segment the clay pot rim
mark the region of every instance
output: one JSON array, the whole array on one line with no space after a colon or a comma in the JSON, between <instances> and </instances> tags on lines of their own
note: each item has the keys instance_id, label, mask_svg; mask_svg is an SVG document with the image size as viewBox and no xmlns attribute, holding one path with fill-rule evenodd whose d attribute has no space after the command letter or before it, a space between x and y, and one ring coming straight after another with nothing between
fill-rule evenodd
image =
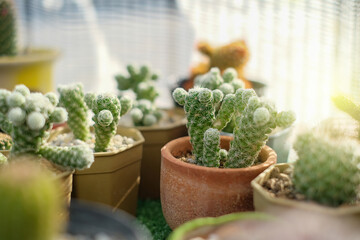
<instances>
[{"instance_id":1,"label":"clay pot rim","mask_svg":"<svg viewBox=\"0 0 360 240\"><path fill-rule=\"evenodd\" d=\"M206 167L184 162L177 159L172 155L171 150L177 147L175 145L179 145L185 142L189 142L191 137L187 136L185 137L177 138L167 143L161 150L161 154L164 159L166 159L173 164L178 166L180 168L189 168L195 171L204 171L223 174L226 173L238 173L252 171L258 171L262 172L262 169L266 169L270 166L275 164L277 160L277 156L274 150L269 147L265 145L262 150L268 151L268 157L263 163L244 168L226 168ZM221 136L220 135L221 139L226 139L230 140L234 138L228 136Z\"/></svg>"},{"instance_id":2,"label":"clay pot rim","mask_svg":"<svg viewBox=\"0 0 360 240\"><path fill-rule=\"evenodd\" d=\"M40 62L52 61L56 59L60 54L58 50L50 48L32 48L28 53L15 55L16 56L4 56L0 57L0 66L17 65L23 65L35 63Z\"/></svg>"},{"instance_id":3,"label":"clay pot rim","mask_svg":"<svg viewBox=\"0 0 360 240\"><path fill-rule=\"evenodd\" d=\"M360 205L347 205L341 206L336 208L322 205L315 202L301 201L294 200L286 198L274 197L265 189L261 186L264 179L274 167L278 167L281 169L286 168L294 163L279 163L273 165L268 168L263 172L257 176L254 180L250 181L254 192L256 192L263 197L270 203L276 205L295 208L309 210L319 212L336 216L340 216L349 214L360 213Z\"/></svg>"}]
</instances>

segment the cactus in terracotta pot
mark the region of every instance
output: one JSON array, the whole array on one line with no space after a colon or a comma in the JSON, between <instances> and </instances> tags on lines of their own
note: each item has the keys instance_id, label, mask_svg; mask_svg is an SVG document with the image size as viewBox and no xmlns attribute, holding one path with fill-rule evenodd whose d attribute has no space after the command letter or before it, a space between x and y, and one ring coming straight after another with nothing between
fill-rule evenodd
<instances>
[{"instance_id":1,"label":"cactus in terracotta pot","mask_svg":"<svg viewBox=\"0 0 360 240\"><path fill-rule=\"evenodd\" d=\"M193 147L193 154L198 165L219 166L220 158L226 157L225 167L232 168L236 168L247 167L253 165L257 158L261 149L265 144L271 131L277 126L285 127L291 125L295 120L295 116L293 112L277 112L273 105L266 102L258 98L253 90L238 89L235 94L227 94L223 101L223 94L219 89L213 90L205 88L198 88L190 89L188 92L181 88L177 88L173 93L174 100L181 105L184 105L184 109L188 119L187 125L191 143ZM228 154L224 153L224 149L220 155L219 141L219 130L223 129L226 125L233 117L235 118L234 139L231 144ZM222 103L219 111L215 115L215 108L218 103Z\"/></svg>"},{"instance_id":2,"label":"cactus in terracotta pot","mask_svg":"<svg viewBox=\"0 0 360 240\"><path fill-rule=\"evenodd\" d=\"M67 113L65 109L60 107L56 107L58 100L55 94L51 93L44 94L38 93L30 93L29 89L24 85L17 85L13 92L5 90L0 90L0 104L2 107L0 110L0 128L11 136L13 143L11 149L11 156L22 154L41 155L45 149L52 148L45 145L46 140L52 127L53 123L63 123L67 118ZM89 148L79 147L78 154L75 159L73 154L66 149L60 149L47 155L48 160L64 167L82 169L90 166L93 161L93 157L89 157Z\"/></svg>"},{"instance_id":3,"label":"cactus in terracotta pot","mask_svg":"<svg viewBox=\"0 0 360 240\"><path fill-rule=\"evenodd\" d=\"M298 160L295 163L293 171L293 185L296 191L304 195L306 199L314 201L324 205L335 207L345 203L349 204L355 201L360 185L360 173L359 169L360 155L358 151L359 145L349 139L332 140L323 135L318 136L312 132L306 132L297 136L294 146L298 156Z\"/></svg>"},{"instance_id":4,"label":"cactus in terracotta pot","mask_svg":"<svg viewBox=\"0 0 360 240\"><path fill-rule=\"evenodd\" d=\"M154 83L159 77L155 74L150 72L150 69L146 66L141 66L138 70L132 65L128 65L127 69L129 76L127 77L120 74L115 76L119 90L122 91L128 90L132 90L136 96L136 100L130 113L132 120L135 126L150 126L156 124L162 117L161 111L159 111L155 105L155 100L159 95Z\"/></svg>"},{"instance_id":5,"label":"cactus in terracotta pot","mask_svg":"<svg viewBox=\"0 0 360 240\"><path fill-rule=\"evenodd\" d=\"M15 16L11 5L9 1L7 0L0 0L0 56L12 56L17 54L16 31L16 25Z\"/></svg>"},{"instance_id":6,"label":"cactus in terracotta pot","mask_svg":"<svg viewBox=\"0 0 360 240\"><path fill-rule=\"evenodd\" d=\"M132 100L125 96L119 99L114 94L101 94L97 95L93 93L87 93L86 96L83 92L83 88L81 84L76 84L72 85L64 86L58 88L60 95L60 105L65 107L69 113L68 124L73 133L75 138L82 140L82 139L87 140L90 136L89 125L87 119L87 110L90 108L94 114L93 118L95 133L95 152L105 152L112 138L115 134L120 117L128 112L132 106Z\"/></svg>"}]
</instances>

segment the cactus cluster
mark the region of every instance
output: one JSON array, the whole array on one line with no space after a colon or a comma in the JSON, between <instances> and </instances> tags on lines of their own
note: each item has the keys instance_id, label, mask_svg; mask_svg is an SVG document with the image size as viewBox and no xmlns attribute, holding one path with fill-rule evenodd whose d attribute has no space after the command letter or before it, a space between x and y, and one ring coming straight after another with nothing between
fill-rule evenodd
<instances>
[{"instance_id":1,"label":"cactus cluster","mask_svg":"<svg viewBox=\"0 0 360 240\"><path fill-rule=\"evenodd\" d=\"M0 150L10 150L12 145L12 141L10 136L6 134L2 133L0 133Z\"/></svg>"},{"instance_id":2,"label":"cactus cluster","mask_svg":"<svg viewBox=\"0 0 360 240\"><path fill-rule=\"evenodd\" d=\"M87 119L87 110L90 108L94 114L93 118L95 133L95 152L105 152L112 138L115 134L120 117L128 112L132 106L132 100L125 96L119 100L114 94L101 94L97 95L92 93L84 94L82 84L76 84L65 86L58 88L60 95L60 100L59 105L63 106L69 113L68 120L68 124L73 133L75 138L81 140L87 140L90 136L89 125Z\"/></svg>"},{"instance_id":3,"label":"cactus cluster","mask_svg":"<svg viewBox=\"0 0 360 240\"><path fill-rule=\"evenodd\" d=\"M12 92L2 89L0 91L0 128L5 132L11 136L13 143L11 149L11 156L23 154L41 155L41 151L46 147L44 143L49 134L49 130L51 130L53 123L61 123L67 120L67 113L65 109L61 107L56 107L58 103L58 99L54 93L48 93L44 95L40 93L30 93L29 89L24 85L17 85ZM47 159L59 165L66 167L65 161L72 161L73 155L69 153L65 149L59 150ZM78 165L73 165L74 168L81 169L85 167L89 167L93 161L93 157L87 158L90 149L86 148L80 148L78 156L81 161Z\"/></svg>"},{"instance_id":4,"label":"cactus cluster","mask_svg":"<svg viewBox=\"0 0 360 240\"><path fill-rule=\"evenodd\" d=\"M150 126L155 124L161 119L162 115L161 113L154 104L155 100L159 95L154 84L158 77L156 74L150 72L150 69L146 66L141 66L138 70L132 65L128 65L127 70L129 75L127 77L120 74L115 76L117 83L119 91L131 90L135 93L136 97L136 101L131 112L131 117L135 126Z\"/></svg>"},{"instance_id":5,"label":"cactus cluster","mask_svg":"<svg viewBox=\"0 0 360 240\"><path fill-rule=\"evenodd\" d=\"M0 56L12 56L17 54L16 31L16 26L15 17L12 6L8 0L0 0Z\"/></svg>"},{"instance_id":6,"label":"cactus cluster","mask_svg":"<svg viewBox=\"0 0 360 240\"><path fill-rule=\"evenodd\" d=\"M360 160L360 156L357 143L342 140L340 141L334 141L323 136L317 136L314 131L303 133L297 136L294 147L298 155L298 159L295 163L293 174L293 184L296 191L306 196L308 200L316 201L321 204L335 207L345 203L351 203L355 200L360 184L360 173L359 168Z\"/></svg>"},{"instance_id":7,"label":"cactus cluster","mask_svg":"<svg viewBox=\"0 0 360 240\"><path fill-rule=\"evenodd\" d=\"M173 97L177 103L183 106L188 120L187 125L191 143L193 147L193 154L195 157L196 164L214 167L218 167L220 163L220 159L226 158L224 166L230 168L237 168L252 166L256 160L261 149L265 144L271 131L277 126L285 127L291 125L295 120L295 116L293 112L277 112L273 105L264 101L257 97L254 90L238 88L234 94L230 93L224 97L223 92L218 89L212 90L205 88L196 87L187 91L181 88L174 89ZM228 153L219 147L220 140L219 131L224 128L231 119L235 119L234 139L231 143L230 148ZM221 103L220 108L216 113L216 106Z\"/></svg>"},{"instance_id":8,"label":"cactus cluster","mask_svg":"<svg viewBox=\"0 0 360 240\"><path fill-rule=\"evenodd\" d=\"M62 228L64 224L61 215L63 204L58 192L60 188L59 184L49 172L42 168L32 160L14 161L0 169L0 235L0 239L13 240L44 240L55 239L58 233Z\"/></svg>"}]
</instances>

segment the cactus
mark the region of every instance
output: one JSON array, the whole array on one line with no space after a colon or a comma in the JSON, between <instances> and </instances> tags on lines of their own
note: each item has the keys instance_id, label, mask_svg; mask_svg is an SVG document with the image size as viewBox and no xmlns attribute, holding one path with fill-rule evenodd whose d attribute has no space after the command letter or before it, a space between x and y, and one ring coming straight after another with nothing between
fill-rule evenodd
<instances>
[{"instance_id":1,"label":"cactus","mask_svg":"<svg viewBox=\"0 0 360 240\"><path fill-rule=\"evenodd\" d=\"M293 175L293 184L296 191L305 195L308 200L316 201L321 204L335 207L345 203L350 203L354 201L360 184L360 177L359 170L360 156L358 150L358 146L350 143L346 140L334 141L323 136L318 136L312 132L306 132L297 136L294 146L299 158L295 163Z\"/></svg>"},{"instance_id":2,"label":"cactus","mask_svg":"<svg viewBox=\"0 0 360 240\"><path fill-rule=\"evenodd\" d=\"M204 151L204 135L206 130L213 127L215 122L221 122L216 124L218 131L231 119L233 110L231 106L232 102L231 101L225 102L221 105L219 112L220 114L216 115L215 112L216 105L222 101L223 97L223 93L219 90L210 90L206 88L194 88L189 90L188 92L181 88L176 88L173 93L173 97L178 104L183 105L188 120L187 125L190 141L193 147L193 153L195 157L195 160L198 165L203 165L202 156L207 155ZM227 110L230 113L222 113ZM223 116L220 121L219 116Z\"/></svg>"},{"instance_id":3,"label":"cactus","mask_svg":"<svg viewBox=\"0 0 360 240\"><path fill-rule=\"evenodd\" d=\"M0 239L13 240L45 240L54 239L63 226L63 222L59 213L62 211L63 203L59 197L58 191L60 186L49 173L33 162L34 161L16 161L1 168L0 181Z\"/></svg>"},{"instance_id":4,"label":"cactus","mask_svg":"<svg viewBox=\"0 0 360 240\"><path fill-rule=\"evenodd\" d=\"M253 165L256 160L261 149L265 144L272 130L277 126L286 127L291 125L295 120L295 116L293 112L282 112L278 113L272 105L259 99L253 89L238 89L235 95L236 99L235 110L235 116L234 139L231 144L228 156L228 160L225 164L226 167L234 168L247 167Z\"/></svg>"},{"instance_id":5,"label":"cactus","mask_svg":"<svg viewBox=\"0 0 360 240\"><path fill-rule=\"evenodd\" d=\"M197 76L194 81L195 81L195 87L199 87L206 88L213 90L217 89L221 90L224 94L224 95L231 94L235 93L236 90L245 86L243 81L237 78L237 73L235 69L233 68L229 68L225 69L225 70L222 76L221 76L219 68L215 67L212 67L209 72L205 74Z\"/></svg>"},{"instance_id":6,"label":"cactus","mask_svg":"<svg viewBox=\"0 0 360 240\"><path fill-rule=\"evenodd\" d=\"M65 109L60 107L56 107L57 102L57 97L51 93L44 95L40 93L30 93L29 89L24 85L17 85L12 93L4 90L0 91L0 104L5 106L0 113L0 128L5 129L7 133L11 136L13 143L11 149L11 157L16 157L16 155L24 154L41 155L41 150L48 135L53 123L61 123L67 120L67 113ZM67 161L74 161L71 159L67 159L62 155L57 153L52 156L48 156L48 160L52 161L57 164L67 167ZM77 157L86 163L80 165L81 169L83 165L88 166L93 162L93 156L89 157L86 150L85 152L83 148L79 149Z\"/></svg>"},{"instance_id":7,"label":"cactus","mask_svg":"<svg viewBox=\"0 0 360 240\"><path fill-rule=\"evenodd\" d=\"M15 17L11 4L6 0L0 0L0 56L12 56L17 54L16 32L16 28Z\"/></svg>"},{"instance_id":8,"label":"cactus","mask_svg":"<svg viewBox=\"0 0 360 240\"><path fill-rule=\"evenodd\" d=\"M154 83L158 78L157 74L152 74L147 66L141 66L139 70L136 70L133 65L128 65L127 68L130 77L126 77L122 75L117 75L115 78L118 84L118 89L121 91L127 90L131 90L135 93L137 101L134 104L130 114L132 119L135 126L150 126L155 124L161 120L162 116L161 112L156 108L154 103L155 99L159 96L159 94L154 85ZM123 107L124 103L121 103Z\"/></svg>"},{"instance_id":9,"label":"cactus","mask_svg":"<svg viewBox=\"0 0 360 240\"><path fill-rule=\"evenodd\" d=\"M68 114L68 118L67 123L69 127L72 131L76 139L80 140L85 141L90 138L89 125L87 119L87 114L88 108L85 102L83 88L82 84L78 83L77 84L66 86L62 86L58 87L58 91L60 95L59 105L63 107L67 110Z\"/></svg>"},{"instance_id":10,"label":"cactus","mask_svg":"<svg viewBox=\"0 0 360 240\"><path fill-rule=\"evenodd\" d=\"M93 120L95 122L94 126L95 132L95 152L104 152L108 146L112 138L116 133L118 122L121 116L127 112L130 108L131 104L130 100L126 98L121 101L115 96L111 94L101 94L94 97L91 97L92 99L91 103L89 103L89 106L94 113ZM124 110L122 110L122 106L120 102L124 102Z\"/></svg>"},{"instance_id":11,"label":"cactus","mask_svg":"<svg viewBox=\"0 0 360 240\"><path fill-rule=\"evenodd\" d=\"M332 99L336 107L349 115L358 122L360 123L360 104L356 102L350 98L344 95L338 95L333 97L332 98ZM358 131L358 137L360 140L360 128Z\"/></svg>"},{"instance_id":12,"label":"cactus","mask_svg":"<svg viewBox=\"0 0 360 240\"><path fill-rule=\"evenodd\" d=\"M12 145L12 141L10 136L6 134L2 133L0 133L0 150L10 150Z\"/></svg>"},{"instance_id":13,"label":"cactus","mask_svg":"<svg viewBox=\"0 0 360 240\"><path fill-rule=\"evenodd\" d=\"M156 98L159 94L156 90L155 86L152 83L158 79L158 75L151 73L147 66L141 66L139 70L135 69L134 65L128 65L127 68L129 74L128 78L120 74L115 76L118 86L119 91L129 90L130 89L136 94L137 100L142 99L147 99L153 103Z\"/></svg>"},{"instance_id":14,"label":"cactus","mask_svg":"<svg viewBox=\"0 0 360 240\"><path fill-rule=\"evenodd\" d=\"M173 93L173 97L178 104L183 105L188 121L187 125L191 143L193 147L193 152L197 165L215 166L219 166L220 160L226 158L224 167L233 168L247 167L253 165L261 149L265 144L271 131L277 126L285 127L291 125L295 120L295 116L293 112L282 112L278 113L271 104L261 101L253 90L238 89L235 94L227 94L223 100L223 94L219 89L213 90L205 88L195 88L191 89L187 92L181 88L177 88ZM235 118L234 139L230 145L230 149L227 155L223 149L220 154L219 141L219 130L223 129L232 118ZM215 111L216 105L221 103L221 106L216 115Z\"/></svg>"}]
</instances>

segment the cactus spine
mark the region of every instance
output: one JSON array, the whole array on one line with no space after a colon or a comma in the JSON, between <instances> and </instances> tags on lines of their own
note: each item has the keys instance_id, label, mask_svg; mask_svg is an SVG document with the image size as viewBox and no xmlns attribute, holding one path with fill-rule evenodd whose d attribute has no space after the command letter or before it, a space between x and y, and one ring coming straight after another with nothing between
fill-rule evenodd
<instances>
[{"instance_id":1,"label":"cactus spine","mask_svg":"<svg viewBox=\"0 0 360 240\"><path fill-rule=\"evenodd\" d=\"M15 17L11 4L6 0L0 0L0 56L12 56L17 54L16 37L16 26Z\"/></svg>"},{"instance_id":2,"label":"cactus spine","mask_svg":"<svg viewBox=\"0 0 360 240\"><path fill-rule=\"evenodd\" d=\"M131 111L131 117L135 126L150 126L155 124L161 119L162 115L160 111L156 107L154 103L159 94L155 87L154 83L159 77L155 74L151 73L149 68L146 66L141 66L138 70L132 65L128 65L127 69L129 76L127 77L120 75L115 76L118 86L119 91L131 90L135 93L137 101L134 103L134 107Z\"/></svg>"},{"instance_id":3,"label":"cactus spine","mask_svg":"<svg viewBox=\"0 0 360 240\"><path fill-rule=\"evenodd\" d=\"M360 174L359 170L360 156L357 150L359 148L346 141L338 142L331 141L323 136L317 136L310 132L306 132L299 135L295 141L294 148L297 152L299 158L295 163L293 175L293 182L295 190L305 195L308 200L316 201L321 204L335 207L345 203L350 203L355 200L358 189L360 185Z\"/></svg>"},{"instance_id":4,"label":"cactus spine","mask_svg":"<svg viewBox=\"0 0 360 240\"><path fill-rule=\"evenodd\" d=\"M82 84L77 84L66 86L60 86L58 89L59 95L60 93L59 105L63 107L67 110L68 114L68 118L67 123L69 127L72 131L76 139L80 140L85 141L90 137L89 125L87 119L87 114L88 108L85 102Z\"/></svg>"},{"instance_id":5,"label":"cactus spine","mask_svg":"<svg viewBox=\"0 0 360 240\"><path fill-rule=\"evenodd\" d=\"M30 93L29 89L23 85L17 85L12 93L4 90L0 91L0 105L5 105L0 111L0 128L4 129L11 137L13 142L11 149L11 156L15 157L16 155L23 154L42 155L40 150L44 143L45 139L48 137L48 133L51 128L53 123L61 123L67 120L67 113L65 109L60 107L56 107L58 100L56 96L52 93L44 95L40 93ZM89 166L93 161L93 157L89 157L88 153L83 148L79 149L77 157L83 161L79 166L73 166L76 168L81 168L84 166ZM60 151L52 156L49 155L47 159L65 167L67 159L59 154Z\"/></svg>"}]
</instances>

